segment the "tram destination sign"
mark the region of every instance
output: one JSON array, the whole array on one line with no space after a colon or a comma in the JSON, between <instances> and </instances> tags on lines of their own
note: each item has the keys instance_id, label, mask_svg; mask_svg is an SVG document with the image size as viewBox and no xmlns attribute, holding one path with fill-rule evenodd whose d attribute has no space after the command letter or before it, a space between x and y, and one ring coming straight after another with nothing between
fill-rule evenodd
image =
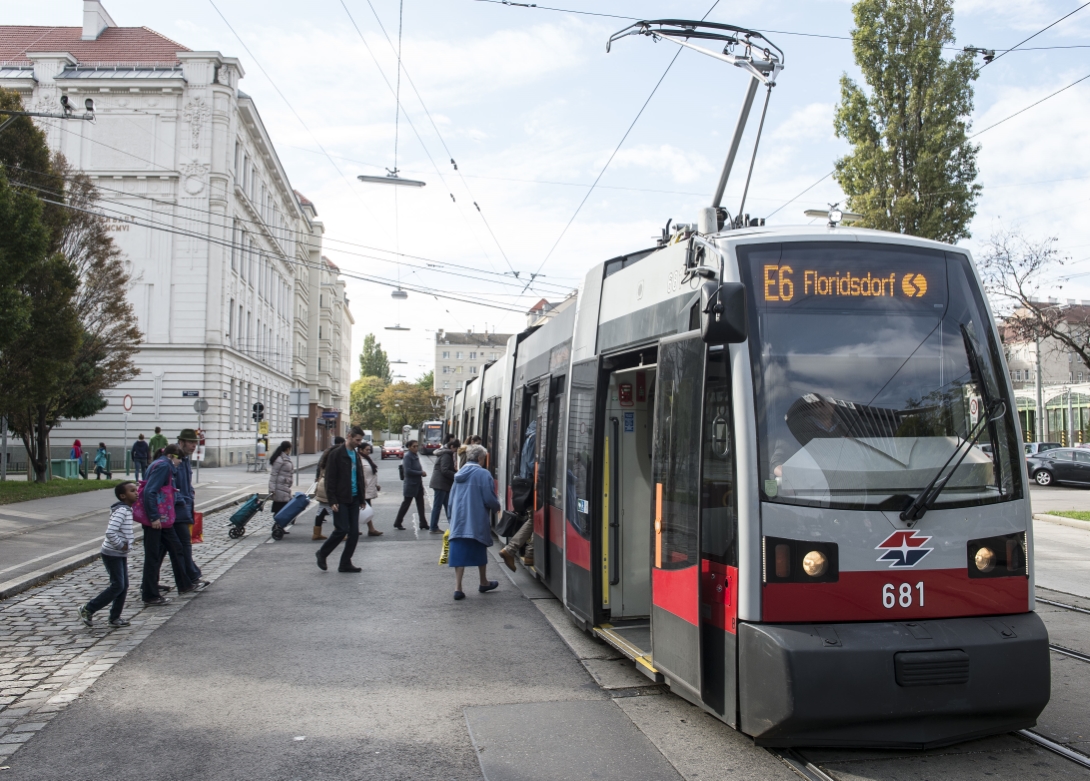
<instances>
[{"instance_id":1,"label":"tram destination sign","mask_svg":"<svg viewBox=\"0 0 1090 781\"><path fill-rule=\"evenodd\" d=\"M945 258L927 255L909 255L892 261L887 253L881 253L872 262L862 253L852 253L853 257L841 258L834 253L822 253L821 257L808 258L802 253L785 253L774 259L751 257L751 268L757 302L764 308L774 309L791 308L851 310L861 308L870 309L921 310L931 312L944 308L947 299Z\"/></svg>"}]
</instances>

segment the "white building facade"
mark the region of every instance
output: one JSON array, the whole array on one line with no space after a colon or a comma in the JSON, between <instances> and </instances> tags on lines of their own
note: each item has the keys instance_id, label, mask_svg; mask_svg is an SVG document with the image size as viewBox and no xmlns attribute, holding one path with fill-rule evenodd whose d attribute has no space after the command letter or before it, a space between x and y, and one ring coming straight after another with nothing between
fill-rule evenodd
<instances>
[{"instance_id":1,"label":"white building facade","mask_svg":"<svg viewBox=\"0 0 1090 781\"><path fill-rule=\"evenodd\" d=\"M102 211L111 216L113 235L131 270L129 295L145 339L136 358L140 376L108 393L109 407L91 419L66 422L53 434L54 445L76 438L93 443L105 440L117 460L140 432L149 437L157 424L170 439L184 427L198 427L197 400L208 402L200 423L206 436L205 466L240 464L260 434L253 407L261 403L271 444L292 437L287 395L292 387L310 388L311 410L300 431L323 429L303 451L308 453L347 424L351 315L337 268L321 257L322 228L315 207L292 188L252 99L238 88L245 71L239 61L216 52L194 52L146 28L118 28L98 1L84 0L84 27L0 27L0 86L19 91L28 110L57 112L62 94L81 106L87 96L96 100L96 121L41 120L50 147L63 153L74 168L90 175L100 189ZM132 399L127 432L122 400Z\"/></svg>"}]
</instances>

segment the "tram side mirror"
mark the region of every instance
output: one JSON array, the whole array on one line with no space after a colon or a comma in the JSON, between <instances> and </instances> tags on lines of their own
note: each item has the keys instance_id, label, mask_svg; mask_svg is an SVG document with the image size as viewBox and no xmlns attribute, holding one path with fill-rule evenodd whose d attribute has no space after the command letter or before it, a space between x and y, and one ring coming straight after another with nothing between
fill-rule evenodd
<instances>
[{"instance_id":1,"label":"tram side mirror","mask_svg":"<svg viewBox=\"0 0 1090 781\"><path fill-rule=\"evenodd\" d=\"M748 336L748 323L745 286L741 283L731 282L720 284L709 280L701 286L701 337L706 344L728 344L744 342Z\"/></svg>"}]
</instances>

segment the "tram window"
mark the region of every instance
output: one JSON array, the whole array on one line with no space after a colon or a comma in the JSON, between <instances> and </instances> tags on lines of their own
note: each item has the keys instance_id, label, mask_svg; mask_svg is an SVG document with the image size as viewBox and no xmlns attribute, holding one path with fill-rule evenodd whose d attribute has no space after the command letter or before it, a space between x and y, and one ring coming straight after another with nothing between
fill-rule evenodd
<instances>
[{"instance_id":1,"label":"tram window","mask_svg":"<svg viewBox=\"0 0 1090 781\"><path fill-rule=\"evenodd\" d=\"M762 499L771 502L851 509L900 510L926 487L961 442L987 417L979 414L986 399L1005 402L1006 410L999 420L986 423L979 441L995 444L995 458L975 448L961 462L935 504L937 508L981 505L1022 496L1012 405L998 373L1002 365L994 330L967 258L953 253L889 244L829 243L756 244L738 249L750 301L750 337Z\"/></svg>"},{"instance_id":2,"label":"tram window","mask_svg":"<svg viewBox=\"0 0 1090 781\"><path fill-rule=\"evenodd\" d=\"M656 520L661 523L661 533L656 533L654 557L655 566L664 569L682 569L696 564L699 556L699 542L697 538L699 485L699 443L703 394L700 371L704 364L705 344L698 338L662 344L658 357L658 391L655 405L654 494Z\"/></svg>"},{"instance_id":3,"label":"tram window","mask_svg":"<svg viewBox=\"0 0 1090 781\"><path fill-rule=\"evenodd\" d=\"M594 441L594 418L596 397L597 360L572 367L570 389L567 456L567 516L582 537L589 538L591 522L591 500Z\"/></svg>"},{"instance_id":4,"label":"tram window","mask_svg":"<svg viewBox=\"0 0 1090 781\"><path fill-rule=\"evenodd\" d=\"M736 531L737 525L737 500L735 490L736 475L732 433L731 382L726 350L710 351L706 371L704 397L701 506L702 556L727 565L737 565Z\"/></svg>"}]
</instances>

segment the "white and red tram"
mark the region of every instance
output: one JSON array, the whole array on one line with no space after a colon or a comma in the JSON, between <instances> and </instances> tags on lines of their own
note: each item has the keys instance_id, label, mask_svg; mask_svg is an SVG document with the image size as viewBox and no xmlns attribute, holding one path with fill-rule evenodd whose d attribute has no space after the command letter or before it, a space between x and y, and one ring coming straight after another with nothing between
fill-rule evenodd
<instances>
[{"instance_id":1,"label":"white and red tram","mask_svg":"<svg viewBox=\"0 0 1090 781\"><path fill-rule=\"evenodd\" d=\"M459 436L483 434L500 491L510 504L514 480L531 478L535 575L560 599L575 622L627 654L641 671L764 745L926 747L1031 726L1050 698L1048 635L1034 610L1032 525L1019 434L998 336L970 256L960 248L900 235L836 227L696 232L686 225L661 247L609 260L588 272L575 305L536 330L511 337L507 355L454 401ZM991 456L974 444L992 443Z\"/></svg>"}]
</instances>

